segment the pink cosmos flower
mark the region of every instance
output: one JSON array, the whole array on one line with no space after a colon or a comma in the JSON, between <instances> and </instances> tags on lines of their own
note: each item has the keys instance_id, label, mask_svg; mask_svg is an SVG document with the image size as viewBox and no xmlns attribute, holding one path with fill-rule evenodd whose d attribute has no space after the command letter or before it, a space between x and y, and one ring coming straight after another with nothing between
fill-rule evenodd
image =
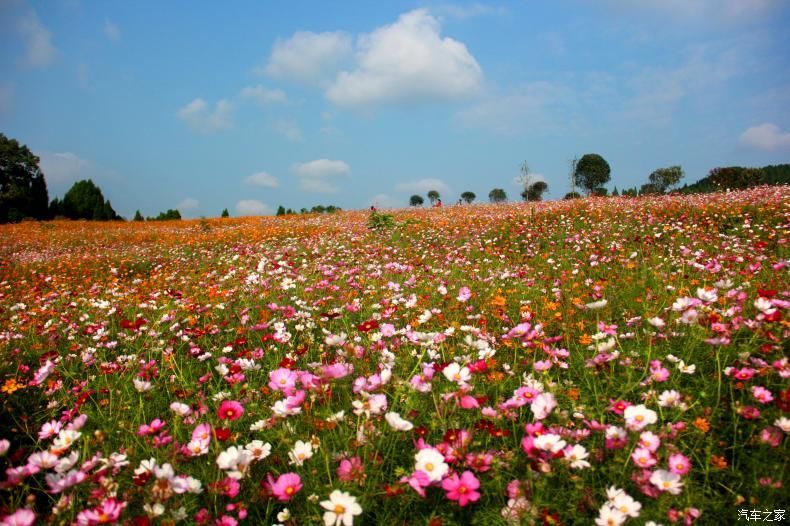
<instances>
[{"instance_id":1,"label":"pink cosmos flower","mask_svg":"<svg viewBox=\"0 0 790 526\"><path fill-rule=\"evenodd\" d=\"M82 511L77 517L76 523L81 526L88 526L112 523L116 522L119 518L121 513L126 506L126 502L118 502L113 497L105 500L98 506L92 509Z\"/></svg>"},{"instance_id":2,"label":"pink cosmos flower","mask_svg":"<svg viewBox=\"0 0 790 526\"><path fill-rule=\"evenodd\" d=\"M233 421L237 420L244 414L244 408L239 402L230 400L223 400L220 405L218 411L218 417L223 420L227 419Z\"/></svg>"},{"instance_id":3,"label":"pink cosmos flower","mask_svg":"<svg viewBox=\"0 0 790 526\"><path fill-rule=\"evenodd\" d=\"M460 507L466 506L468 503L477 501L480 497L480 493L476 491L480 486L479 481L471 471L464 471L460 478L456 473L448 477L443 480L441 485L446 492L446 497L450 500L457 501Z\"/></svg>"},{"instance_id":4,"label":"pink cosmos flower","mask_svg":"<svg viewBox=\"0 0 790 526\"><path fill-rule=\"evenodd\" d=\"M267 476L268 482L268 488L277 499L282 502L287 502L297 493L303 488L300 476L295 473L289 472L279 476L276 481L269 475Z\"/></svg>"},{"instance_id":5,"label":"pink cosmos flower","mask_svg":"<svg viewBox=\"0 0 790 526\"><path fill-rule=\"evenodd\" d=\"M684 475L690 471L691 466L689 458L679 453L670 455L668 462L670 472L674 473L678 475Z\"/></svg>"},{"instance_id":6,"label":"pink cosmos flower","mask_svg":"<svg viewBox=\"0 0 790 526\"><path fill-rule=\"evenodd\" d=\"M356 456L349 459L342 459L339 466L337 469L337 474L339 479L344 482L350 482L356 480L361 480L364 476L364 467L359 456Z\"/></svg>"},{"instance_id":7,"label":"pink cosmos flower","mask_svg":"<svg viewBox=\"0 0 790 526\"><path fill-rule=\"evenodd\" d=\"M761 386L754 386L752 389L752 394L755 400L763 404L767 404L774 400L772 393L767 389Z\"/></svg>"},{"instance_id":8,"label":"pink cosmos flower","mask_svg":"<svg viewBox=\"0 0 790 526\"><path fill-rule=\"evenodd\" d=\"M634 451L631 456L632 459L637 466L641 468L649 468L655 465L657 461L650 450L646 448L642 447L637 447Z\"/></svg>"},{"instance_id":9,"label":"pink cosmos flower","mask_svg":"<svg viewBox=\"0 0 790 526\"><path fill-rule=\"evenodd\" d=\"M457 298L457 300L461 302L465 302L469 300L470 299L472 295L471 290L467 287L463 286L459 291Z\"/></svg>"},{"instance_id":10,"label":"pink cosmos flower","mask_svg":"<svg viewBox=\"0 0 790 526\"><path fill-rule=\"evenodd\" d=\"M295 387L298 376L297 373L289 369L283 368L278 368L270 373L269 377L270 379L268 386L273 390L278 391L282 391L286 396L290 395Z\"/></svg>"},{"instance_id":11,"label":"pink cosmos flower","mask_svg":"<svg viewBox=\"0 0 790 526\"><path fill-rule=\"evenodd\" d=\"M18 510L11 514L6 516L0 521L0 525L5 526L32 526L35 521L35 516L34 512L28 509L23 508Z\"/></svg>"},{"instance_id":12,"label":"pink cosmos flower","mask_svg":"<svg viewBox=\"0 0 790 526\"><path fill-rule=\"evenodd\" d=\"M400 482L409 484L423 499L426 495L424 488L429 486L431 484L431 480L425 472L420 470L417 470L409 476L400 478Z\"/></svg>"}]
</instances>

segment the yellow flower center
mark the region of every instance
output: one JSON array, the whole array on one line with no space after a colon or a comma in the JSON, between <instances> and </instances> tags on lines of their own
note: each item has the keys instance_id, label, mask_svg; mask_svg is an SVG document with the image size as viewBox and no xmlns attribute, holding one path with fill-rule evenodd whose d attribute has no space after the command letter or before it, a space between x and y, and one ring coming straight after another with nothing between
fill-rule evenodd
<instances>
[{"instance_id":1,"label":"yellow flower center","mask_svg":"<svg viewBox=\"0 0 790 526\"><path fill-rule=\"evenodd\" d=\"M341 515L345 513L345 507L340 504L336 504L334 508L334 513L338 515Z\"/></svg>"},{"instance_id":2,"label":"yellow flower center","mask_svg":"<svg viewBox=\"0 0 790 526\"><path fill-rule=\"evenodd\" d=\"M425 465L425 469L430 472L431 471L434 469L434 465L432 463L428 463Z\"/></svg>"}]
</instances>

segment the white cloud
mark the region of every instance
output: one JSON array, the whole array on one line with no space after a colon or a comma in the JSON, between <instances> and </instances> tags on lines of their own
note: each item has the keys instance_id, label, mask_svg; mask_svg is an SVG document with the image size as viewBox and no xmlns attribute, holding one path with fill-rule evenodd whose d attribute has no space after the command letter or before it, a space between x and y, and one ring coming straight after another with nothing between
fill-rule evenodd
<instances>
[{"instance_id":1,"label":"white cloud","mask_svg":"<svg viewBox=\"0 0 790 526\"><path fill-rule=\"evenodd\" d=\"M208 104L201 98L197 98L177 111L177 116L182 120L194 131L206 133L214 132L230 128L232 125L232 107L231 103L224 99L217 102L212 112Z\"/></svg>"},{"instance_id":2,"label":"white cloud","mask_svg":"<svg viewBox=\"0 0 790 526\"><path fill-rule=\"evenodd\" d=\"M782 132L778 126L772 123L763 123L763 124L749 128L740 135L739 139L739 143L744 146L757 149L770 151L790 149L790 132Z\"/></svg>"},{"instance_id":3,"label":"white cloud","mask_svg":"<svg viewBox=\"0 0 790 526\"><path fill-rule=\"evenodd\" d=\"M196 199L191 197L187 197L180 202L176 207L180 211L188 211L192 210L197 209L199 205L199 201Z\"/></svg>"},{"instance_id":4,"label":"white cloud","mask_svg":"<svg viewBox=\"0 0 790 526\"><path fill-rule=\"evenodd\" d=\"M441 38L439 20L424 9L417 9L400 16L397 22L377 29L371 33L359 37L357 43L357 64L354 70L340 72L325 94L329 100L337 105L349 107L366 107L389 103L417 103L435 100L452 100L466 97L479 91L484 76L479 65L463 43L448 37Z\"/></svg>"},{"instance_id":5,"label":"white cloud","mask_svg":"<svg viewBox=\"0 0 790 526\"><path fill-rule=\"evenodd\" d=\"M427 178L423 179L400 183L395 186L395 190L401 192L412 192L427 193L428 191L435 190L441 193L449 191L448 185L441 180L436 178Z\"/></svg>"},{"instance_id":6,"label":"white cloud","mask_svg":"<svg viewBox=\"0 0 790 526\"><path fill-rule=\"evenodd\" d=\"M337 193L340 189L331 182L332 177L350 174L351 170L349 165L343 161L337 160L321 159L297 164L292 167L292 172L298 176L300 183L300 188L306 191L318 193L329 194Z\"/></svg>"},{"instance_id":7,"label":"white cloud","mask_svg":"<svg viewBox=\"0 0 790 526\"><path fill-rule=\"evenodd\" d=\"M297 176L309 178L319 178L337 175L346 175L350 173L350 166L343 161L337 160L331 160L324 158L294 165L292 170Z\"/></svg>"},{"instance_id":8,"label":"white cloud","mask_svg":"<svg viewBox=\"0 0 790 526\"><path fill-rule=\"evenodd\" d=\"M35 12L31 11L28 15L18 21L17 29L22 35L26 42L27 47L23 62L26 66L36 68L43 68L52 64L57 57L58 52L51 42L52 34L40 22Z\"/></svg>"},{"instance_id":9,"label":"white cloud","mask_svg":"<svg viewBox=\"0 0 790 526\"><path fill-rule=\"evenodd\" d=\"M316 33L300 31L288 39L284 40L280 39L276 41L268 62L263 71L268 75L274 78L309 84L323 83L331 78L344 61L350 57L352 51L351 38L348 34L341 32Z\"/></svg>"},{"instance_id":10,"label":"white cloud","mask_svg":"<svg viewBox=\"0 0 790 526\"><path fill-rule=\"evenodd\" d=\"M248 216L271 215L272 211L271 207L257 200L240 200L236 205L236 210L239 216Z\"/></svg>"},{"instance_id":11,"label":"white cloud","mask_svg":"<svg viewBox=\"0 0 790 526\"><path fill-rule=\"evenodd\" d=\"M40 167L48 184L53 184L57 186L74 181L83 177L90 177L94 175L95 170L92 162L88 160L83 159L71 152L63 152L57 153L49 152L45 152L38 155L40 159Z\"/></svg>"},{"instance_id":12,"label":"white cloud","mask_svg":"<svg viewBox=\"0 0 790 526\"><path fill-rule=\"evenodd\" d=\"M241 92L241 96L245 98L251 99L261 105L266 105L276 103L283 103L287 101L287 95L283 90L277 89L270 89L260 85L245 87Z\"/></svg>"},{"instance_id":13,"label":"white cloud","mask_svg":"<svg viewBox=\"0 0 790 526\"><path fill-rule=\"evenodd\" d=\"M286 120L279 120L273 123L273 129L279 134L291 141L296 142L300 141L302 138L302 134L300 129L294 122Z\"/></svg>"},{"instance_id":14,"label":"white cloud","mask_svg":"<svg viewBox=\"0 0 790 526\"><path fill-rule=\"evenodd\" d=\"M473 106L458 113L457 118L466 126L488 129L501 134L507 135L522 132L526 129L538 129L545 130L557 126L560 119L556 115L558 111L565 111L575 105L575 94L573 90L561 84L541 81L531 83L504 94L492 93Z\"/></svg>"},{"instance_id":15,"label":"white cloud","mask_svg":"<svg viewBox=\"0 0 790 526\"><path fill-rule=\"evenodd\" d=\"M387 194L382 193L374 196L369 199L366 206L375 206L380 209L401 208L405 207L408 203L406 203Z\"/></svg>"},{"instance_id":16,"label":"white cloud","mask_svg":"<svg viewBox=\"0 0 790 526\"><path fill-rule=\"evenodd\" d=\"M103 33L109 40L118 42L121 38L121 32L119 27L108 19L106 19L103 28Z\"/></svg>"},{"instance_id":17,"label":"white cloud","mask_svg":"<svg viewBox=\"0 0 790 526\"><path fill-rule=\"evenodd\" d=\"M244 179L244 183L251 185L272 188L277 188L279 185L278 179L275 177L264 171L253 174Z\"/></svg>"}]
</instances>

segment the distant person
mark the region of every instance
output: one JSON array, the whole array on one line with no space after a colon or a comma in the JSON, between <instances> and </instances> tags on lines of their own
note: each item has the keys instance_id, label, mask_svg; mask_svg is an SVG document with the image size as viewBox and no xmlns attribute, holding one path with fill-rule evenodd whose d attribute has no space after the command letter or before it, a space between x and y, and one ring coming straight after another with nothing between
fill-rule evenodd
<instances>
[{"instance_id":1,"label":"distant person","mask_svg":"<svg viewBox=\"0 0 790 526\"><path fill-rule=\"evenodd\" d=\"M462 200L463 199L459 198L457 204L458 205L462 205Z\"/></svg>"},{"instance_id":2,"label":"distant person","mask_svg":"<svg viewBox=\"0 0 790 526\"><path fill-rule=\"evenodd\" d=\"M442 202L441 199L438 199L435 205L433 206L438 208L442 206Z\"/></svg>"},{"instance_id":3,"label":"distant person","mask_svg":"<svg viewBox=\"0 0 790 526\"><path fill-rule=\"evenodd\" d=\"M371 205L370 210L372 212L376 212L377 210L378 209L374 206L376 205Z\"/></svg>"}]
</instances>

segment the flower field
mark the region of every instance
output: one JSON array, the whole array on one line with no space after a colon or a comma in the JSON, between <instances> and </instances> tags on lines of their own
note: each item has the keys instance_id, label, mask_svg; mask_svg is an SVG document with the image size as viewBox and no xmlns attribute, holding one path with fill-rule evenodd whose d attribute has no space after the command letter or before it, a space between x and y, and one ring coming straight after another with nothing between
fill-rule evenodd
<instances>
[{"instance_id":1,"label":"flower field","mask_svg":"<svg viewBox=\"0 0 790 526\"><path fill-rule=\"evenodd\" d=\"M732 524L743 510L779 511L788 508L790 408L789 337L790 187L772 187L727 194L629 199L611 198L395 211L393 227L370 230L366 213L145 223L31 222L0 226L0 485L0 524L388 524Z\"/></svg>"}]
</instances>

